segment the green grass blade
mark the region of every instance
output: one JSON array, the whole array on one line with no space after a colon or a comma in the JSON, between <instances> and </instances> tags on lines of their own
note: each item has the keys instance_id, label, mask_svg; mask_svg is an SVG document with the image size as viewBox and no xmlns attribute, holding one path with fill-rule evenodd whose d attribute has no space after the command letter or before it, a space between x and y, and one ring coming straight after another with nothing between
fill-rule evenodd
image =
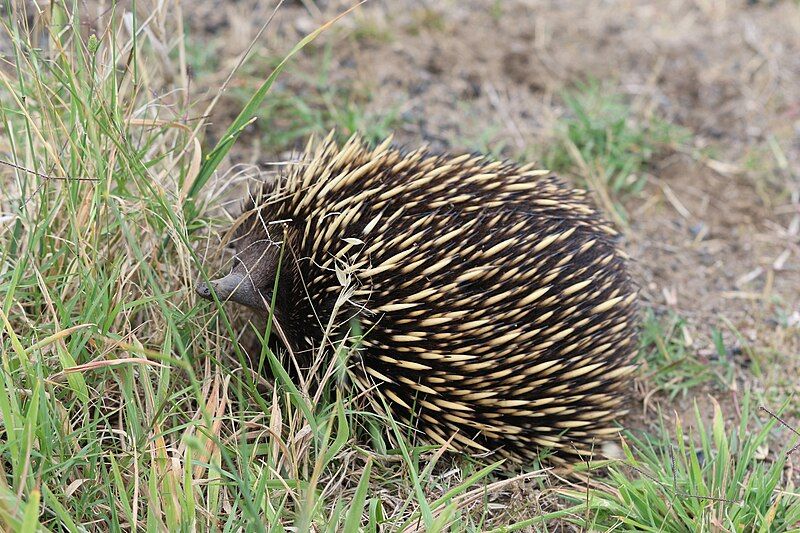
<instances>
[{"instance_id":1,"label":"green grass blade","mask_svg":"<svg viewBox=\"0 0 800 533\"><path fill-rule=\"evenodd\" d=\"M47 485L42 484L42 491L44 495L45 504L48 508L52 509L60 523L61 526L73 533L80 533L81 531L71 516L69 512L52 492Z\"/></svg>"},{"instance_id":2,"label":"green grass blade","mask_svg":"<svg viewBox=\"0 0 800 533\"><path fill-rule=\"evenodd\" d=\"M350 436L350 429L344 411L344 407L341 399L341 395L337 390L337 400L335 405L337 422L337 429L336 436L333 442L326 452L324 458L324 464L328 464L342 449Z\"/></svg>"},{"instance_id":3,"label":"green grass blade","mask_svg":"<svg viewBox=\"0 0 800 533\"><path fill-rule=\"evenodd\" d=\"M248 101L217 144L205 158L198 173L189 189L188 197L193 199L205 185L244 129L254 120L258 110L276 79L292 57L338 21L363 3L362 2L348 9L322 25L310 33L294 46L291 50L280 62Z\"/></svg>"},{"instance_id":4,"label":"green grass blade","mask_svg":"<svg viewBox=\"0 0 800 533\"><path fill-rule=\"evenodd\" d=\"M359 528L369 486L371 469L372 469L372 460L370 457L367 461L348 512L347 514L343 531L352 532L358 531Z\"/></svg>"},{"instance_id":5,"label":"green grass blade","mask_svg":"<svg viewBox=\"0 0 800 533\"><path fill-rule=\"evenodd\" d=\"M38 519L40 496L39 490L33 490L30 495L26 504L22 522L19 529L20 533L34 533L39 531L40 525Z\"/></svg>"}]
</instances>

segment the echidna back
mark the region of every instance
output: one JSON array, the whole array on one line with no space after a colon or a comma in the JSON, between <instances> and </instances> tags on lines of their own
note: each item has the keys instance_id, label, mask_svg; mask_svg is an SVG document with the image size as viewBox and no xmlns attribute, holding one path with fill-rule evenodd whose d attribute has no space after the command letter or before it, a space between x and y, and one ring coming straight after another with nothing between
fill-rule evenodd
<instances>
[{"instance_id":1,"label":"echidna back","mask_svg":"<svg viewBox=\"0 0 800 533\"><path fill-rule=\"evenodd\" d=\"M603 220L582 190L569 188L550 173L474 155L434 156L422 150L405 153L384 144L373 150L354 137L340 149L329 139L308 150L307 163L291 168L286 179L270 196L272 203L261 213L266 220L283 221L290 229L297 292L290 317L300 325L297 342L319 343L345 277L353 290L337 324L356 314L366 334L360 361L351 365L354 376L365 388L377 383L397 414L436 442L453 441L457 446L477 451L494 450L516 459L530 460L544 448L567 453L589 453L594 443L616 432L612 421L622 412L623 378L631 373L636 343L635 291L625 269L625 258L615 245L616 232Z\"/></svg>"}]
</instances>

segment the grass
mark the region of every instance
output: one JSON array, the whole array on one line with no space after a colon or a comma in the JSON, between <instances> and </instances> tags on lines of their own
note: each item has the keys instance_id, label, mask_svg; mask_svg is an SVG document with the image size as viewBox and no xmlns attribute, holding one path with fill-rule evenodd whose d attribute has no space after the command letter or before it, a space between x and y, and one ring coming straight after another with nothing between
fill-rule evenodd
<instances>
[{"instance_id":1,"label":"grass","mask_svg":"<svg viewBox=\"0 0 800 533\"><path fill-rule=\"evenodd\" d=\"M664 392L670 401L679 396L685 398L696 388L705 384L713 384L727 389L734 380L734 366L720 330L712 328L710 333L716 351L709 357L699 357L696 348L691 348L685 320L674 314L664 317L657 317L649 308L645 313L642 330L642 345L641 356L644 377L654 390Z\"/></svg>"},{"instance_id":2,"label":"grass","mask_svg":"<svg viewBox=\"0 0 800 533\"><path fill-rule=\"evenodd\" d=\"M0 526L10 531L286 531L484 531L551 530L568 522L601 530L618 520L622 506L631 503L616 494L634 494L657 513L638 506L637 523L658 528L672 499L662 486L635 478L624 465L609 466L606 491L550 503L544 510L528 506L504 516L507 493L527 479L542 498L554 494L552 482L538 469L523 475L498 474L498 464L451 456L415 440L413 431L377 411L362 395L333 386L340 360L349 356L350 345L324 355L319 373L303 386L290 379L278 354L250 349L246 318L196 300L192 287L198 277L208 277L203 264L221 264L213 191L224 186L216 177L234 143L256 116L261 124L279 123L286 97L290 117L310 101L315 110L301 123L327 128L331 122L359 130L375 120L355 108L349 115L325 114L329 104L339 110L348 95L319 82L315 94L292 97L269 92L278 73L259 80L242 99L239 115L216 145L208 146L199 117L205 113L187 97L188 73L179 58L168 83L158 60L164 48L148 24L176 30L179 12L169 2L132 21L135 38L121 24L117 7L93 21L98 33L89 34L79 18L81 3L53 2L28 29L20 1L4 13L0 30L11 51L0 71L0 236ZM798 518L793 486L777 476L784 464L780 456L764 463L751 452L767 438L744 439L741 427L730 431L714 424L699 472L678 438L679 490L746 501L749 514L736 515L734 526L748 517L777 529ZM668 436L629 440L628 461L662 481L673 479L662 451ZM684 502L689 513L737 513L734 503ZM267 141L287 145L309 132L299 127ZM668 351L652 357L681 358L669 335L660 339ZM175 39L169 57L190 57L185 40ZM261 359L275 377L268 380L250 369ZM268 337L269 325L252 333Z\"/></svg>"},{"instance_id":3,"label":"grass","mask_svg":"<svg viewBox=\"0 0 800 533\"><path fill-rule=\"evenodd\" d=\"M543 159L545 166L555 171L570 173L586 185L606 195L613 203L613 207L620 216L626 214L617 200L640 193L646 181L646 171L654 159L669 146L686 142L688 136L687 131L657 117L651 117L646 120L635 115L621 94L597 82L591 82L564 93L563 98L567 114L562 118L555 141L545 153Z\"/></svg>"},{"instance_id":4,"label":"grass","mask_svg":"<svg viewBox=\"0 0 800 533\"><path fill-rule=\"evenodd\" d=\"M587 501L587 515L574 521L582 527L594 531L678 532L691 531L798 531L800 527L800 498L786 469L790 447L774 451L773 459L767 460L771 431L776 423L775 418L760 422L746 406L736 427L726 428L721 407L715 402L710 428L696 406L694 430L684 430L680 420L676 417L674 434L670 435L662 426L662 435L633 437L623 446L626 459L608 465L608 478L600 480L588 494L562 491L572 501ZM750 406L749 396L745 395L744 405Z\"/></svg>"},{"instance_id":5,"label":"grass","mask_svg":"<svg viewBox=\"0 0 800 533\"><path fill-rule=\"evenodd\" d=\"M314 66L310 75L299 69L290 70L285 84L275 88L268 99L264 101L256 114L258 118L256 127L261 143L274 151L302 148L310 135L323 136L334 128L341 142L357 131L369 142L375 143L386 138L398 123L398 112L395 107L375 113L366 111L370 100L369 91L355 87L351 81L345 80L338 81L332 78L332 49L330 45L323 45L310 55L319 57L313 61ZM233 101L243 106L249 99L253 89L248 86L236 88L233 92ZM257 61L251 65L252 72L263 72L265 68L262 62L272 68L281 60L274 58L267 58L261 62ZM244 79L258 79L249 76Z\"/></svg>"}]
</instances>

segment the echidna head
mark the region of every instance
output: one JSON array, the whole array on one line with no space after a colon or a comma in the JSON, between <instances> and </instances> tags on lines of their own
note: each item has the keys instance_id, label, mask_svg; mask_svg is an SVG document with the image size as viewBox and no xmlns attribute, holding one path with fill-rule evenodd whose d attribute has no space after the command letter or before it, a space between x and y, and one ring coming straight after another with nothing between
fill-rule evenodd
<instances>
[{"instance_id":1,"label":"echidna head","mask_svg":"<svg viewBox=\"0 0 800 533\"><path fill-rule=\"evenodd\" d=\"M258 233L244 233L235 243L236 253L232 270L228 275L207 284L202 282L198 285L196 290L199 296L209 300L213 299L211 291L212 287L221 301L230 300L261 311L269 310L272 299L272 293L279 262L281 248L280 243L272 240L263 231Z\"/></svg>"}]
</instances>

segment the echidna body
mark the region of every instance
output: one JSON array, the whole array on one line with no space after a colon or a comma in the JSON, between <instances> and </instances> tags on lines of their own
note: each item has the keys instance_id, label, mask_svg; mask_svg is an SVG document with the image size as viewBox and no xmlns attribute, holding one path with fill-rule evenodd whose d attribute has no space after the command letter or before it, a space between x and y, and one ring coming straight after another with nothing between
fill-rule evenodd
<instances>
[{"instance_id":1,"label":"echidna body","mask_svg":"<svg viewBox=\"0 0 800 533\"><path fill-rule=\"evenodd\" d=\"M614 246L615 232L599 215L583 191L568 187L551 173L475 155L433 155L423 149L406 153L385 142L373 150L355 136L340 148L329 138L308 146L303 163L292 165L283 177L262 190L249 205L234 238L237 255L231 274L212 283L218 295L264 311L269 309L279 261L281 265L274 313L296 351L319 344L324 336L331 313L338 308L336 324L345 329L349 318L357 315L365 333L359 361L352 365L352 374L365 386L378 385L398 417L412 423L431 440L475 452L493 451L527 463L544 449L560 454L588 454L617 430L612 421L622 413L625 381L634 368L631 362L637 347L636 294L627 273L623 254ZM343 307L336 305L346 277L352 292ZM211 291L202 284L197 291L206 298Z\"/></svg>"}]
</instances>

